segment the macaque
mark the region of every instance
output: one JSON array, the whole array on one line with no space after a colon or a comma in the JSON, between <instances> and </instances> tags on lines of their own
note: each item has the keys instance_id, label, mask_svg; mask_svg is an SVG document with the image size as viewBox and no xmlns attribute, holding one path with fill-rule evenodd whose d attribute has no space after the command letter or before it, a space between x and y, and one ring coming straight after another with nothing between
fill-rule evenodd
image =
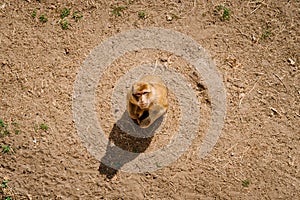
<instances>
[{"instance_id":1,"label":"macaque","mask_svg":"<svg viewBox=\"0 0 300 200\"><path fill-rule=\"evenodd\" d=\"M133 84L131 89L128 93L127 97L128 103L127 107L129 115L134 121L136 123L142 128L146 128L155 122L158 118L166 113L168 108L168 90L160 77L151 75L148 75L141 78L140 80Z\"/></svg>"}]
</instances>

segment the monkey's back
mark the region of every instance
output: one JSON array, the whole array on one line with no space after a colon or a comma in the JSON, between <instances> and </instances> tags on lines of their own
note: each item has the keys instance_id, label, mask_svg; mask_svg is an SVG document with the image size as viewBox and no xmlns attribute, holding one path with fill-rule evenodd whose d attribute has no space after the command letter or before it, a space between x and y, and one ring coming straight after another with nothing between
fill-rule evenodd
<instances>
[{"instance_id":1,"label":"monkey's back","mask_svg":"<svg viewBox=\"0 0 300 200\"><path fill-rule=\"evenodd\" d=\"M165 84L161 78L161 77L153 75L145 75L147 76L143 76L139 81L151 83L151 84L155 85L155 89L159 91L160 92L156 92L157 98L158 96L158 101L157 103L167 108L168 106L168 90Z\"/></svg>"}]
</instances>

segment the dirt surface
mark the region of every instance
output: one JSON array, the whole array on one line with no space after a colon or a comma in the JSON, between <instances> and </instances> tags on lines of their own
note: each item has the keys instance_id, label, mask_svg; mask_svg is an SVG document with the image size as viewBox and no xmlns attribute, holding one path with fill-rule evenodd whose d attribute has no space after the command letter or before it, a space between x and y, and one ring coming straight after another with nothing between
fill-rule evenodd
<instances>
[{"instance_id":1,"label":"dirt surface","mask_svg":"<svg viewBox=\"0 0 300 200\"><path fill-rule=\"evenodd\" d=\"M0 140L1 150L0 157L1 199L14 199L297 199L300 195L300 125L300 2L296 0L274 1L269 0L223 1L186 1L182 0L166 1L103 1L91 0L83 1L9 0L1 0L0 8L0 118L5 123L0 125ZM158 149L167 144L176 133L179 117L184 111L178 109L178 103L175 97L175 91L171 91L170 109L157 134L152 139L137 139L119 134L117 137L109 133L119 133L111 114L111 94L118 79L130 69L145 63L158 63L172 68L183 75L190 83L200 103L201 118L198 137L194 140L192 145L176 162L155 172L138 174L123 172L108 168L90 154L83 145L74 124L72 108L72 99L74 82L82 64L92 50L106 39L121 32L146 27L159 27L178 31L191 37L209 52L222 76L226 87L227 101L227 113L222 134L213 150L203 159L198 158L198 151L208 126L211 105L205 86L200 76L195 76L192 66L181 58L169 52L148 49L126 54L114 62L105 73L96 93L98 118L109 138L118 146L130 151L146 152ZM62 12L64 8L70 8L70 15L63 19Z\"/></svg>"}]
</instances>

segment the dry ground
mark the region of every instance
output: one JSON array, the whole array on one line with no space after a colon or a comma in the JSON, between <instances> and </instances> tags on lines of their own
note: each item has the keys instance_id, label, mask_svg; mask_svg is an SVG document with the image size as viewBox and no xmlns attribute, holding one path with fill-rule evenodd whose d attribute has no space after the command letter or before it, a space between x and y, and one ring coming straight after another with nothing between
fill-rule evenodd
<instances>
[{"instance_id":1,"label":"dry ground","mask_svg":"<svg viewBox=\"0 0 300 200\"><path fill-rule=\"evenodd\" d=\"M2 199L94 199L295 199L300 196L300 163L299 159L300 145L300 5L299 0L256 0L214 1L198 0L188 1L182 0L160 1L156 0L110 1L88 0L84 1L42 0L1 0L0 8L0 117L8 127L9 135L2 126L0 163L1 193ZM224 80L227 94L227 116L222 134L212 152L202 160L197 157L198 148L206 131L206 123L209 116L209 105L203 103L200 133L188 151L173 164L155 172L142 174L133 174L107 169L97 160L90 155L82 144L74 126L72 108L72 98L74 82L81 65L92 49L108 38L120 32L142 27L161 27L181 32L193 38L211 54ZM166 64L182 73L190 81L200 101L206 95L195 87L202 77L193 78L188 68L188 63L181 67L176 65L177 57L167 52L147 50L126 55L115 62L99 85L98 96L101 89L112 86L119 76L125 73L130 61L134 66L144 62L164 61L169 58ZM105 129L109 132L112 128L113 123L107 114L109 107L108 102L103 99L98 108L99 120L109 122ZM149 146L150 150L161 147L169 141L169 137L158 136ZM63 8L70 8L71 14L61 21L61 15ZM171 115L181 114L174 100ZM170 128L171 119L167 119L164 125ZM66 30L61 25L67 20L69 24L64 23ZM164 132L172 131L165 127ZM124 146L120 140L116 143ZM71 18L75 12L77 17Z\"/></svg>"}]
</instances>

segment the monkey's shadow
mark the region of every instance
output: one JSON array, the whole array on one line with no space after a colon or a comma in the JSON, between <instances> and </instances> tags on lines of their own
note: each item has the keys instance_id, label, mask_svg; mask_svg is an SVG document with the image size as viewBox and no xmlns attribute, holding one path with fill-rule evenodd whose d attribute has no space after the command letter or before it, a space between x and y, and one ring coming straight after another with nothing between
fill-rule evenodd
<instances>
[{"instance_id":1,"label":"monkey's shadow","mask_svg":"<svg viewBox=\"0 0 300 200\"><path fill-rule=\"evenodd\" d=\"M109 135L109 141L106 150L105 154L101 160L100 164L99 169L100 174L104 174L109 179L113 178L121 167L127 163L133 160L141 153L145 152L149 146L152 140L153 136L155 132L161 124L163 120L163 116L157 119L152 125L147 128L141 128L134 123L131 119L126 110L119 121L114 125ZM110 166L105 165L104 163L108 163L108 161ZM127 152L132 152L136 154L130 154ZM124 151L120 152L120 147Z\"/></svg>"}]
</instances>

